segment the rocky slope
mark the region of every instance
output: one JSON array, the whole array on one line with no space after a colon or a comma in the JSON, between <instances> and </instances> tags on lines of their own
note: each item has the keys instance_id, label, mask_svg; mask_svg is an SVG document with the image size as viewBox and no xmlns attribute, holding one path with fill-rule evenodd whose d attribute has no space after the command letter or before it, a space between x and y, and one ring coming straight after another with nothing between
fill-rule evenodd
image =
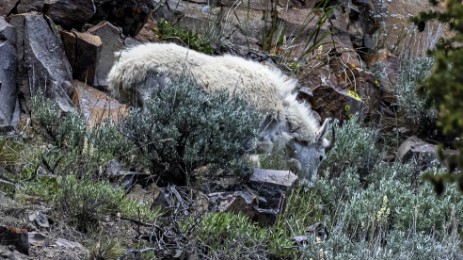
<instances>
[{"instance_id":1,"label":"rocky slope","mask_svg":"<svg viewBox=\"0 0 463 260\"><path fill-rule=\"evenodd\" d=\"M162 34L158 27L160 20L206 35L215 54L231 53L260 61L272 66L277 66L288 74L300 80L300 98L309 102L321 118L334 117L344 122L357 113L364 124L378 127L385 131L396 131L402 141L408 138L398 149L396 158L401 161L418 160L421 166L425 167L438 158L436 145L423 141L413 135L428 139L424 134L435 131L409 122L400 115L395 87L401 70L402 60L422 57L444 32L442 26L437 24L427 27L424 33L418 33L413 25L409 24L407 18L429 8L427 1L387 1L333 0L318 9L316 0L299 1L293 0L266 1L260 0L233 1L171 0L162 1L140 0L64 0L52 1L0 0L0 122L0 135L27 135L25 129L30 127L31 97L39 92L56 101L63 112L78 111L82 113L89 127L95 126L105 118L111 117L116 120L120 113L126 113L127 107L113 99L106 93L106 77L115 59L114 52L140 42L165 40L188 45L182 37ZM33 258L40 259L82 259L89 251L74 240L83 240L77 230L74 237L67 233L67 239L56 232L49 233L51 224L45 215L50 210L45 204L29 201L27 207L21 206L0 192L0 209L9 209L0 213L0 258L13 259ZM282 184L267 179L277 171L257 171L252 180L259 186L267 183L273 190L277 186L282 196L265 211L255 205L257 198L251 193L242 191L207 194L209 208L222 207L214 210L242 211L266 226L274 223L286 194L295 180ZM179 192L175 188L137 187L130 195L138 199L148 197L176 196ZM64 221L58 216L53 216L57 222ZM0 178L5 170L0 164ZM201 200L196 207L205 206ZM116 234L124 234L122 227ZM172 202L164 198L164 204Z\"/></svg>"}]
</instances>

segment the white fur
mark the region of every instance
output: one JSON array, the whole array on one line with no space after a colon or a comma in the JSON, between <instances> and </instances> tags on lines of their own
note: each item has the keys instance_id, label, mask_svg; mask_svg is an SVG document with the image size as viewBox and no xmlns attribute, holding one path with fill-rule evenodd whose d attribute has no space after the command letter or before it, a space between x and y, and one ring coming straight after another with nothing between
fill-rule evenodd
<instances>
[{"instance_id":1,"label":"white fur","mask_svg":"<svg viewBox=\"0 0 463 260\"><path fill-rule=\"evenodd\" d=\"M210 56L170 43L149 43L132 47L116 54L117 59L108 76L109 89L125 102L131 102L130 95L134 93L134 88L138 87L150 78L150 73L155 73L158 79L174 79L188 73L197 85L209 93L225 88L231 93L239 92L257 109L265 113L269 113L277 124L263 130L261 135L263 142L268 141L277 146L285 146L292 140L303 140L310 144L319 143L320 133L320 123L316 118L308 105L298 102L295 95L296 80L287 77L279 70L270 68L256 62L229 55L219 56Z\"/></svg>"}]
</instances>

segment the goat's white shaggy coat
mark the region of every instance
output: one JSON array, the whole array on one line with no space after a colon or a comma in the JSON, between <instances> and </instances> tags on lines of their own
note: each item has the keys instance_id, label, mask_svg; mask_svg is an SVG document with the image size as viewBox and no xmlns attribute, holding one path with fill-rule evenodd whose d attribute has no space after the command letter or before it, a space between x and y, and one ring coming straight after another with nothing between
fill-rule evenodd
<instances>
[{"instance_id":1,"label":"goat's white shaggy coat","mask_svg":"<svg viewBox=\"0 0 463 260\"><path fill-rule=\"evenodd\" d=\"M322 136L326 130L326 125L320 129L320 123L316 118L310 108L306 105L297 101L294 91L296 86L296 80L287 77L279 70L270 68L256 62L229 55L219 56L210 56L170 43L149 43L132 47L116 54L116 61L108 76L109 89L124 101L130 102L130 95L134 94L134 89L142 85L153 76L160 80L166 79L176 79L186 74L191 76L195 83L209 93L223 89L227 89L231 93L241 93L248 101L252 105L260 111L268 113L280 124L273 129L269 129L269 133L262 134L263 139L269 139L272 144L287 145L290 140L302 140L309 144L319 143L322 147L326 141ZM304 167L315 167L306 162Z\"/></svg>"}]
</instances>

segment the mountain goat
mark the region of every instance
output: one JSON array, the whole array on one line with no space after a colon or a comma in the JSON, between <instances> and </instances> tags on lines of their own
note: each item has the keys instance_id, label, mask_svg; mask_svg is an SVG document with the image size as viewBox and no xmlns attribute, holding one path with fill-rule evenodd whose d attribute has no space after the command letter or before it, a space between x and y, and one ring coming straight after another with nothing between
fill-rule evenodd
<instances>
[{"instance_id":1,"label":"mountain goat","mask_svg":"<svg viewBox=\"0 0 463 260\"><path fill-rule=\"evenodd\" d=\"M198 86L208 93L212 93L225 88L231 93L240 93L252 107L269 115L263 124L261 132L253 150L259 153L269 153L275 148L285 148L289 157L288 163L291 170L295 171L304 185L310 186L312 177L317 173L320 162L325 158L325 153L334 146L334 128L333 139L330 143L325 137L332 119L326 119L322 126L312 110L305 104L298 102L294 93L296 85L296 80L286 77L280 70L269 68L256 62L229 55L219 56L210 56L170 43L149 43L132 47L116 54L117 59L108 76L109 89L121 100L136 106L142 106L143 100L149 93L148 88L153 86L147 83L155 81L160 86L168 86L173 80L187 73Z\"/></svg>"}]
</instances>

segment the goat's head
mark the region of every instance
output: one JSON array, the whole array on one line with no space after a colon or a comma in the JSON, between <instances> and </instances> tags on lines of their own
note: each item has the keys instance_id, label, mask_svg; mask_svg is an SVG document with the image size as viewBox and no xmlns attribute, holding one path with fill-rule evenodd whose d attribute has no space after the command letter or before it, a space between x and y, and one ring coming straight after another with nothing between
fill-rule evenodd
<instances>
[{"instance_id":1,"label":"goat's head","mask_svg":"<svg viewBox=\"0 0 463 260\"><path fill-rule=\"evenodd\" d=\"M333 148L335 141L335 133L333 125L332 128L332 138L329 142L325 137L329 131L329 126L332 125L332 119L327 118L317 133L315 141L310 142L306 140L300 140L296 138L291 139L286 145L286 149L289 156L288 165L290 170L298 174L299 180L303 186L310 187L312 186L312 177L317 174L320 163L326 158L326 153Z\"/></svg>"}]
</instances>

